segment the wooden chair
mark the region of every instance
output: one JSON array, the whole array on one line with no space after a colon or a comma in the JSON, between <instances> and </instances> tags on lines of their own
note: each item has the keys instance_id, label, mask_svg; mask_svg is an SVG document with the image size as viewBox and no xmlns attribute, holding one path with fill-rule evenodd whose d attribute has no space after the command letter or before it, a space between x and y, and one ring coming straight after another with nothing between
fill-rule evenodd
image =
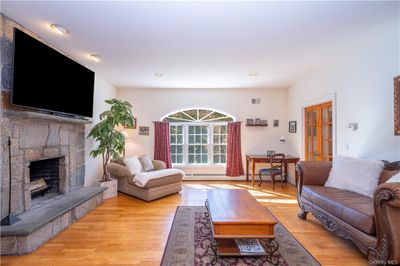
<instances>
[{"instance_id":1,"label":"wooden chair","mask_svg":"<svg viewBox=\"0 0 400 266\"><path fill-rule=\"evenodd\" d=\"M262 174L267 175L271 177L273 189L275 188L275 176L280 174L281 178L281 184L283 189L284 172L285 154L281 153L276 153L278 154L271 155L268 160L269 160L270 168L264 168L259 170L259 175L260 181L259 186L261 186L262 180Z\"/></svg>"}]
</instances>

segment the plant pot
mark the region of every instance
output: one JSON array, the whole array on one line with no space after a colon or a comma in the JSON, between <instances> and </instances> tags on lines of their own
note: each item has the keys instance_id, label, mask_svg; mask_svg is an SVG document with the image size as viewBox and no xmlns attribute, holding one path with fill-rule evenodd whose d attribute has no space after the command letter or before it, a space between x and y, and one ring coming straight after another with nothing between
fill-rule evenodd
<instances>
[{"instance_id":1,"label":"plant pot","mask_svg":"<svg viewBox=\"0 0 400 266\"><path fill-rule=\"evenodd\" d=\"M103 199L111 198L112 197L116 197L117 195L117 180L115 179L111 179L113 180L100 182L100 186L102 187L106 187L107 188L103 193Z\"/></svg>"}]
</instances>

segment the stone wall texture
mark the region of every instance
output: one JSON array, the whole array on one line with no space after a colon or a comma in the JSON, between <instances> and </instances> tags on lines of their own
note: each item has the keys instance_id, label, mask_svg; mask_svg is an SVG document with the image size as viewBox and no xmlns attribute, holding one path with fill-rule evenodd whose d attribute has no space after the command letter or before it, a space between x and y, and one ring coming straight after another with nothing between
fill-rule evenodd
<instances>
[{"instance_id":1,"label":"stone wall texture","mask_svg":"<svg viewBox=\"0 0 400 266\"><path fill-rule=\"evenodd\" d=\"M63 174L60 189L63 194L83 186L84 182L85 164L84 158L85 128L84 124L54 117L46 116L29 116L25 113L35 111L22 108L16 108L10 105L10 96L12 80L13 43L13 28L17 28L38 39L38 37L10 19L0 13L1 59L1 65L0 86L1 90L0 109L0 120L1 124L0 135L1 139L0 154L0 192L1 218L8 214L9 166L8 137L11 137L11 160L12 184L11 213L18 214L28 209L30 205L29 178L29 167L30 161L52 158L62 157Z\"/></svg>"}]
</instances>

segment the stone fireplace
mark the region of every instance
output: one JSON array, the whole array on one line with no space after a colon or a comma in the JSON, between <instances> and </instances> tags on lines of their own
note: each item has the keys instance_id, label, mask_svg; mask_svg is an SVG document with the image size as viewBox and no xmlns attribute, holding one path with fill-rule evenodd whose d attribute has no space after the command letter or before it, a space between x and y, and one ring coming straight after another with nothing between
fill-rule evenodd
<instances>
[{"instance_id":1,"label":"stone fireplace","mask_svg":"<svg viewBox=\"0 0 400 266\"><path fill-rule=\"evenodd\" d=\"M57 158L59 166L59 185L58 189L59 193L67 193L77 189L84 185L84 179L85 165L84 158L85 124L81 123L75 123L64 121L66 118L53 117L48 115L39 114L9 110L5 110L3 119L2 130L3 139L9 135L11 138L11 168L13 184L12 187L12 213L18 214L28 210L31 204L31 196L30 187L31 177L30 173L33 166L34 171L39 171L41 166L50 160ZM8 148L5 141L3 141L3 162L1 213L2 218L6 215L8 206L8 180L9 176L8 155Z\"/></svg>"}]
</instances>

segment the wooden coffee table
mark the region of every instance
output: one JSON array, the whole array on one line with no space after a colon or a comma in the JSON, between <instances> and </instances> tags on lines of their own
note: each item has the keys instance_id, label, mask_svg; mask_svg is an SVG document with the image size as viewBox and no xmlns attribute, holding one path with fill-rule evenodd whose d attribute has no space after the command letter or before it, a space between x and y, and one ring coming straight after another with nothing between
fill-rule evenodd
<instances>
[{"instance_id":1,"label":"wooden coffee table","mask_svg":"<svg viewBox=\"0 0 400 266\"><path fill-rule=\"evenodd\" d=\"M279 247L278 243L274 240L274 226L277 222L267 208L258 203L256 199L246 190L234 189L215 189L213 190L208 190L206 204L212 228L212 234L213 250L217 256L243 256L240 252L235 243L234 239L267 239L269 243L268 247L263 246L267 256L273 256Z\"/></svg>"}]
</instances>

